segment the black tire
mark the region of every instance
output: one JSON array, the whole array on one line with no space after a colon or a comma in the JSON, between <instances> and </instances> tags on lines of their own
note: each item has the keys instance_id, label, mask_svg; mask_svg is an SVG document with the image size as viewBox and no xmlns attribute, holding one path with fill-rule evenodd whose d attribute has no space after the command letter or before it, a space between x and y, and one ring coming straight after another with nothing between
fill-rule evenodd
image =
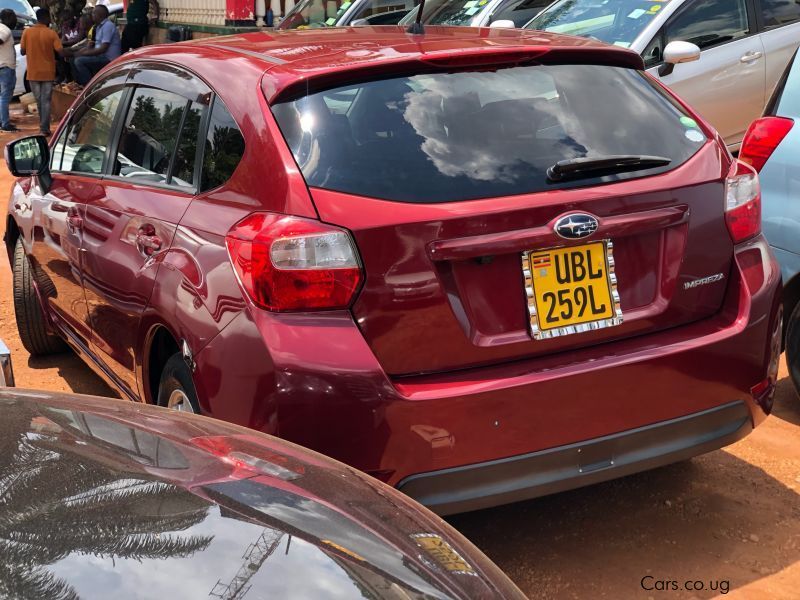
<instances>
[{"instance_id":1,"label":"black tire","mask_svg":"<svg viewBox=\"0 0 800 600\"><path fill-rule=\"evenodd\" d=\"M24 250L21 239L18 239L14 248L13 265L13 297L16 321L20 338L25 349L33 356L46 355L65 351L67 347L62 339L50 333L34 285L34 273L30 262ZM44 278L39 280L41 293L46 297L54 294L53 283L48 279Z\"/></svg>"},{"instance_id":2,"label":"black tire","mask_svg":"<svg viewBox=\"0 0 800 600\"><path fill-rule=\"evenodd\" d=\"M791 380L797 393L800 394L800 302L793 309L788 321L786 329L785 346L785 354L787 366Z\"/></svg>"},{"instance_id":3,"label":"black tire","mask_svg":"<svg viewBox=\"0 0 800 600\"><path fill-rule=\"evenodd\" d=\"M181 353L175 353L168 360L162 372L159 384L157 402L159 406L200 414L196 391L193 382L191 372ZM190 404L190 410L174 406L170 407L170 399L176 391L182 392Z\"/></svg>"}]
</instances>

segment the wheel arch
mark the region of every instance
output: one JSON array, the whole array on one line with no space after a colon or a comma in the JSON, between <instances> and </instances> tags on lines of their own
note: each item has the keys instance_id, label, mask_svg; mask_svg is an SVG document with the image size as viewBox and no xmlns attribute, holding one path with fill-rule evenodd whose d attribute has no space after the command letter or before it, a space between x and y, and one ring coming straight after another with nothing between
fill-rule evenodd
<instances>
[{"instance_id":1,"label":"wheel arch","mask_svg":"<svg viewBox=\"0 0 800 600\"><path fill-rule=\"evenodd\" d=\"M146 403L153 404L157 403L159 383L163 369L170 357L181 350L176 336L172 330L162 323L151 325L147 332L143 355L145 359L142 365L143 399Z\"/></svg>"},{"instance_id":2,"label":"wheel arch","mask_svg":"<svg viewBox=\"0 0 800 600\"><path fill-rule=\"evenodd\" d=\"M22 234L20 229L15 220L10 214L7 218L4 238L9 264L13 262L14 249L17 241Z\"/></svg>"}]
</instances>

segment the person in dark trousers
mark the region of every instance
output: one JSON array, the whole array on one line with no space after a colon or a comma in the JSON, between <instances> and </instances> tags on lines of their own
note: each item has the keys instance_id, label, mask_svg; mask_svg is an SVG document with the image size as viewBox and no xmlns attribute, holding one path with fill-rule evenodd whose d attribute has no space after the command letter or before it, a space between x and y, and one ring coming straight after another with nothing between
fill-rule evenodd
<instances>
[{"instance_id":1,"label":"person in dark trousers","mask_svg":"<svg viewBox=\"0 0 800 600\"><path fill-rule=\"evenodd\" d=\"M0 13L0 130L5 131L19 131L10 121L9 107L16 85L16 53L14 45L13 31L17 23L16 13L11 9L2 9Z\"/></svg>"},{"instance_id":2,"label":"person in dark trousers","mask_svg":"<svg viewBox=\"0 0 800 600\"><path fill-rule=\"evenodd\" d=\"M87 38L88 29L91 25L91 19L89 16L89 25L85 24L84 19L78 17L72 14L69 8L64 10L61 18L62 24L59 32L62 45L64 49L70 48L81 42ZM71 68L67 58L70 54L70 51L64 51L65 56L60 56L56 58L56 83L68 82L72 80Z\"/></svg>"},{"instance_id":3,"label":"person in dark trousers","mask_svg":"<svg viewBox=\"0 0 800 600\"><path fill-rule=\"evenodd\" d=\"M36 11L37 23L24 31L20 43L20 53L27 57L27 78L37 103L40 123L40 132L44 135L50 136L50 125L51 103L53 86L56 75L56 55L63 55L63 49L60 37L50 26L51 19L49 10L41 8Z\"/></svg>"},{"instance_id":4,"label":"person in dark trousers","mask_svg":"<svg viewBox=\"0 0 800 600\"><path fill-rule=\"evenodd\" d=\"M92 17L94 24L94 38L87 47L76 52L73 64L75 82L81 86L85 86L97 72L112 61L119 57L121 53L121 43L119 34L115 25L108 18L109 14L107 6L99 5L92 10Z\"/></svg>"},{"instance_id":5,"label":"person in dark trousers","mask_svg":"<svg viewBox=\"0 0 800 600\"><path fill-rule=\"evenodd\" d=\"M123 31L121 41L122 53L141 47L144 43L147 37L149 29L149 25L157 21L159 14L159 5L157 0L128 0L126 15L126 24Z\"/></svg>"}]
</instances>

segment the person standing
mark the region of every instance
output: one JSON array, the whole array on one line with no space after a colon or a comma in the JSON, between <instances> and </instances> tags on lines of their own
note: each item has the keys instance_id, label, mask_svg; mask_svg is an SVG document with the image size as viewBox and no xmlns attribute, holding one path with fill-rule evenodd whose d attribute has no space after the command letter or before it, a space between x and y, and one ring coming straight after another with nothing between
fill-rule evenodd
<instances>
[{"instance_id":1,"label":"person standing","mask_svg":"<svg viewBox=\"0 0 800 600\"><path fill-rule=\"evenodd\" d=\"M128 0L126 12L126 24L123 30L121 41L122 53L142 46L147 36L150 24L158 19L160 7L157 0Z\"/></svg>"},{"instance_id":2,"label":"person standing","mask_svg":"<svg viewBox=\"0 0 800 600\"><path fill-rule=\"evenodd\" d=\"M12 30L16 27L17 21L15 12L11 9L2 9L0 13L0 130L8 132L19 131L10 121L9 107L16 84L16 54Z\"/></svg>"},{"instance_id":3,"label":"person standing","mask_svg":"<svg viewBox=\"0 0 800 600\"><path fill-rule=\"evenodd\" d=\"M44 135L50 136L50 122L52 91L56 73L56 54L63 55L62 43L57 33L50 28L50 12L46 9L41 8L36 11L37 23L23 32L20 44L21 54L27 57L27 78L37 103L40 125L40 132Z\"/></svg>"},{"instance_id":4,"label":"person standing","mask_svg":"<svg viewBox=\"0 0 800 600\"><path fill-rule=\"evenodd\" d=\"M92 12L92 19L95 24L94 31L94 38L87 47L77 52L73 64L75 82L81 86L85 86L97 72L112 61L119 57L121 53L121 43L119 34L115 25L109 19L109 11L105 5L97 5Z\"/></svg>"}]
</instances>

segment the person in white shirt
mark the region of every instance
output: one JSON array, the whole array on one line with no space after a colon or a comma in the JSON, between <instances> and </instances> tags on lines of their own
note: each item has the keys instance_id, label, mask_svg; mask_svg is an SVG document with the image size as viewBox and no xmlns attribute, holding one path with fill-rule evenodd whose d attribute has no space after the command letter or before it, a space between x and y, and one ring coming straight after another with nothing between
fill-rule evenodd
<instances>
[{"instance_id":1,"label":"person in white shirt","mask_svg":"<svg viewBox=\"0 0 800 600\"><path fill-rule=\"evenodd\" d=\"M2 9L0 13L0 131L19 131L10 123L9 110L9 105L12 98L16 83L16 53L12 30L16 27L17 19L15 12L11 9Z\"/></svg>"}]
</instances>

